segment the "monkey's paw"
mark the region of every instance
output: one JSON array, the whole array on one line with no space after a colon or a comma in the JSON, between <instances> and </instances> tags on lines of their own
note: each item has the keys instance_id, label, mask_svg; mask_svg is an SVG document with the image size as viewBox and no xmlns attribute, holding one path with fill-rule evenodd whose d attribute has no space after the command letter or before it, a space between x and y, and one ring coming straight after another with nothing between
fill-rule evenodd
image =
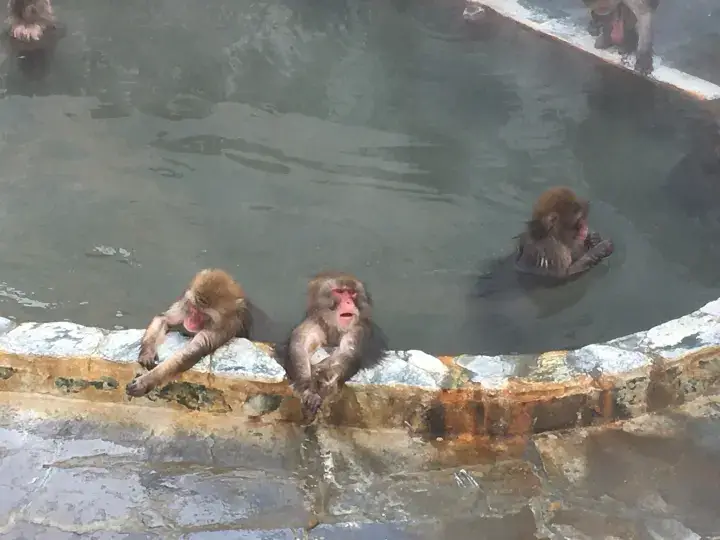
<instances>
[{"instance_id":1,"label":"monkey's paw","mask_svg":"<svg viewBox=\"0 0 720 540\"><path fill-rule=\"evenodd\" d=\"M148 384L144 376L136 376L131 382L126 385L126 394L133 397L141 397L146 395L152 390L152 386Z\"/></svg>"},{"instance_id":2,"label":"monkey's paw","mask_svg":"<svg viewBox=\"0 0 720 540\"><path fill-rule=\"evenodd\" d=\"M653 70L653 58L651 52L636 52L635 70L644 75L650 74Z\"/></svg>"},{"instance_id":3,"label":"monkey's paw","mask_svg":"<svg viewBox=\"0 0 720 540\"><path fill-rule=\"evenodd\" d=\"M318 393L307 391L302 397L302 407L306 414L312 418L316 415L322 404L323 399Z\"/></svg>"},{"instance_id":4,"label":"monkey's paw","mask_svg":"<svg viewBox=\"0 0 720 540\"><path fill-rule=\"evenodd\" d=\"M21 41L39 41L43 34L43 27L37 24L15 24L11 30L12 37Z\"/></svg>"},{"instance_id":5,"label":"monkey's paw","mask_svg":"<svg viewBox=\"0 0 720 540\"><path fill-rule=\"evenodd\" d=\"M147 352L141 352L137 362L144 368L148 370L152 370L159 363L159 359L156 352L152 351Z\"/></svg>"}]
</instances>

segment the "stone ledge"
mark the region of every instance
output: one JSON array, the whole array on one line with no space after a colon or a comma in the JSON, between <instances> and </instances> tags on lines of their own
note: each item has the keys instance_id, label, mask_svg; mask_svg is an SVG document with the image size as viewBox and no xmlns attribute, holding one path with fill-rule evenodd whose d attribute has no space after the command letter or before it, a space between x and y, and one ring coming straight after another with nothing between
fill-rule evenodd
<instances>
[{"instance_id":1,"label":"stone ledge","mask_svg":"<svg viewBox=\"0 0 720 540\"><path fill-rule=\"evenodd\" d=\"M380 366L357 374L336 399L326 404L320 416L320 422L366 428L407 428L427 436L447 438L484 435L516 435L589 425L632 417L715 392L720 375L720 300L713 301L692 313L645 331L571 351L552 351L537 355L524 355L436 357L417 350L388 352ZM0 317L0 391L41 393L105 402L128 402L123 388L139 369L136 362L142 330L109 331L65 322L16 324ZM301 421L299 402L292 394L270 345L236 338L172 383L139 400L145 405L166 406L246 417L254 421ZM173 332L158 350L161 362L185 343L187 338Z\"/></svg>"}]
</instances>

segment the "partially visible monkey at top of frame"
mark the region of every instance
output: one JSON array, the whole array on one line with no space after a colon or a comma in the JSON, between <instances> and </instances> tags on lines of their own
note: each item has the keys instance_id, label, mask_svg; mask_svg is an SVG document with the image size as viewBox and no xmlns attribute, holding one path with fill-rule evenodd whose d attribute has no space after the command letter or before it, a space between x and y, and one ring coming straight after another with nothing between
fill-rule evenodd
<instances>
[{"instance_id":1,"label":"partially visible monkey at top of frame","mask_svg":"<svg viewBox=\"0 0 720 540\"><path fill-rule=\"evenodd\" d=\"M578 197L569 187L553 187L541 194L534 205L532 215L525 232L520 235L516 250L515 263L517 271L544 277L564 279L571 278L585 272L598 264L613 253L614 247L611 240L602 238L598 233L590 231L588 225L589 202Z\"/></svg>"},{"instance_id":2,"label":"partially visible monkey at top of frame","mask_svg":"<svg viewBox=\"0 0 720 540\"><path fill-rule=\"evenodd\" d=\"M205 269L196 274L181 297L163 313L153 318L142 338L138 363L149 371L133 380L126 388L127 395L141 396L166 383L179 374L191 368L202 358L212 353L235 337L250 337L255 329L256 318L268 318L249 302L242 287L225 271L217 269ZM165 361L157 365L157 348L171 329L192 337L191 341Z\"/></svg>"},{"instance_id":3,"label":"partially visible monkey at top of frame","mask_svg":"<svg viewBox=\"0 0 720 540\"><path fill-rule=\"evenodd\" d=\"M364 283L351 274L338 272L323 272L315 276L309 281L307 289L307 305L305 319L294 329L279 356L295 392L301 399L305 415L313 418L326 398L336 393L344 383L362 369L373 367L379 363L385 350L385 338L372 321L372 301ZM333 348L328 357L321 359L316 356L320 349Z\"/></svg>"},{"instance_id":4,"label":"partially visible monkey at top of frame","mask_svg":"<svg viewBox=\"0 0 720 540\"><path fill-rule=\"evenodd\" d=\"M19 41L24 42L36 42L41 40L47 30L55 28L56 22L56 18L50 0L9 0L8 5L9 16L6 22L10 25L9 32L10 36Z\"/></svg>"},{"instance_id":5,"label":"partially visible monkey at top of frame","mask_svg":"<svg viewBox=\"0 0 720 540\"><path fill-rule=\"evenodd\" d=\"M624 54L635 52L636 59L635 70L646 75L653 71L653 20L654 14L659 4L659 0L582 0L590 11L592 19L588 28L591 34L597 36L595 47L599 49L606 49L616 45Z\"/></svg>"}]
</instances>

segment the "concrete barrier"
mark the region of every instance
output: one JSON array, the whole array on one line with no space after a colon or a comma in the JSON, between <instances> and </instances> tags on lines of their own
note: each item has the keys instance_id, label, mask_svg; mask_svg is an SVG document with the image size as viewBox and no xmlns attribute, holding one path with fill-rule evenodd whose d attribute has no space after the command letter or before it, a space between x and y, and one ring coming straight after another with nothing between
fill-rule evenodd
<instances>
[{"instance_id":1,"label":"concrete barrier","mask_svg":"<svg viewBox=\"0 0 720 540\"><path fill-rule=\"evenodd\" d=\"M720 299L688 315L642 332L571 351L554 351L536 355L434 357L421 351L388 352L380 366L356 375L339 396L325 405L318 419L325 424L370 428L406 428L430 438L454 438L523 434L595 424L632 417L714 392L720 378ZM41 393L102 402L128 402L124 387L139 369L136 362L142 330L109 331L67 322L16 324L0 317L0 391ZM269 345L236 338L177 380L132 403L154 406L167 406L224 415L238 415L257 422L301 421L300 408ZM159 350L161 361L186 342L186 338L173 332Z\"/></svg>"}]
</instances>

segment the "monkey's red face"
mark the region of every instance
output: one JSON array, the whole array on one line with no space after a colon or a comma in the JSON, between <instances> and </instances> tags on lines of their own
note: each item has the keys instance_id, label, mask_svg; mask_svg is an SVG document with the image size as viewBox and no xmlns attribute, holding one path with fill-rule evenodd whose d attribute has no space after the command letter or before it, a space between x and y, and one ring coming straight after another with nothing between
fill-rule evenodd
<instances>
[{"instance_id":1,"label":"monkey's red face","mask_svg":"<svg viewBox=\"0 0 720 540\"><path fill-rule=\"evenodd\" d=\"M191 303L188 303L186 310L186 315L183 322L185 329L191 332L196 333L202 330L205 325L207 317L203 311Z\"/></svg>"},{"instance_id":2,"label":"monkey's red face","mask_svg":"<svg viewBox=\"0 0 720 540\"><path fill-rule=\"evenodd\" d=\"M336 306L335 311L339 328L348 328L357 318L359 313L356 303L357 293L353 290L345 288L336 288L332 290L332 295L336 302Z\"/></svg>"},{"instance_id":3,"label":"monkey's red face","mask_svg":"<svg viewBox=\"0 0 720 540\"><path fill-rule=\"evenodd\" d=\"M585 216L581 214L577 219L574 226L576 232L575 239L580 243L584 243L588 235L588 227L587 220Z\"/></svg>"}]
</instances>

